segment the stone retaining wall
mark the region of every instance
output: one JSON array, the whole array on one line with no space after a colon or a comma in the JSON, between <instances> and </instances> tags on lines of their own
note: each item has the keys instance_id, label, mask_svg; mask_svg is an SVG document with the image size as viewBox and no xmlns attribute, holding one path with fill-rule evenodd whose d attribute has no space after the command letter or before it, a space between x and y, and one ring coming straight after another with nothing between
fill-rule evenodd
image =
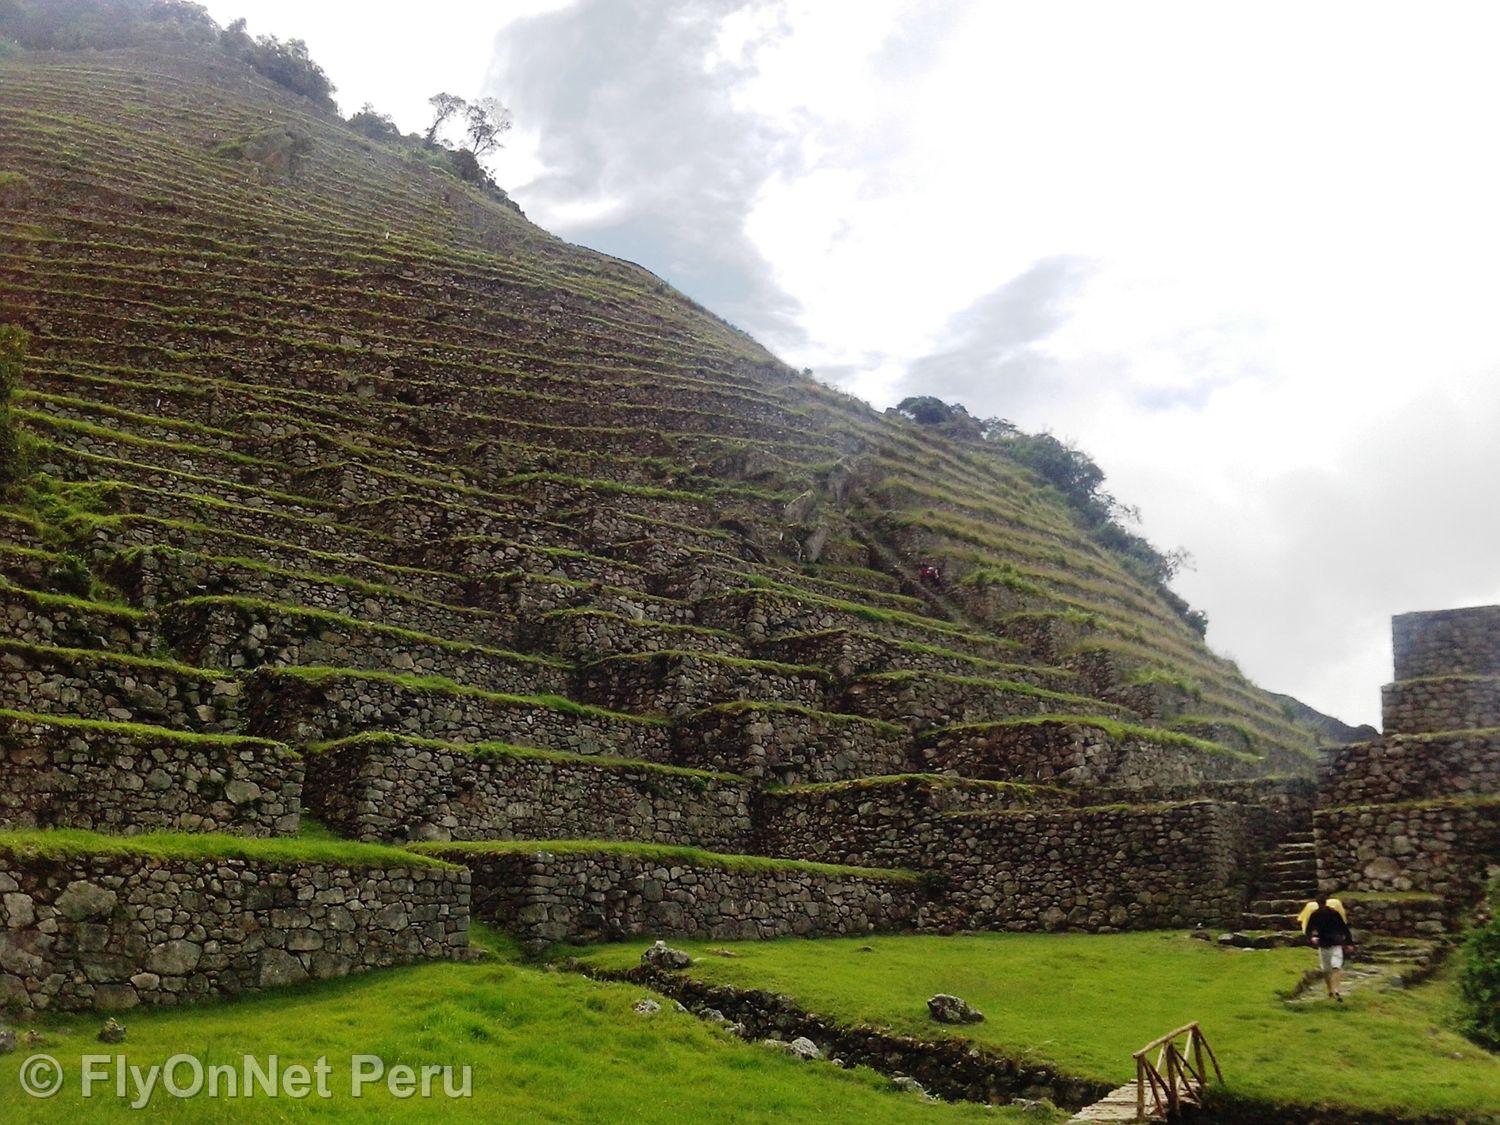
<instances>
[{"instance_id":1,"label":"stone retaining wall","mask_svg":"<svg viewBox=\"0 0 1500 1125\"><path fill-rule=\"evenodd\" d=\"M485 752L396 736L375 735L352 739L309 755L306 804L325 823L350 837L376 841L591 838L693 846L735 853L746 850L751 828L749 785L744 779L653 768L645 764L517 753Z\"/></svg>"},{"instance_id":2,"label":"stone retaining wall","mask_svg":"<svg viewBox=\"0 0 1500 1125\"><path fill-rule=\"evenodd\" d=\"M1235 806L1205 800L1173 805L995 812L945 817L941 848L934 853L934 864L944 877L945 890L922 914L924 926L971 929L1114 931L1128 929L1172 928L1216 923L1237 913L1244 899L1238 866L1244 851L1240 815Z\"/></svg>"},{"instance_id":3,"label":"stone retaining wall","mask_svg":"<svg viewBox=\"0 0 1500 1125\"><path fill-rule=\"evenodd\" d=\"M182 658L211 666L252 669L264 665L315 665L444 677L492 692L519 694L566 694L571 678L571 669L500 649L431 640L359 622L284 607L211 598L177 602L158 611L164 632Z\"/></svg>"},{"instance_id":4,"label":"stone retaining wall","mask_svg":"<svg viewBox=\"0 0 1500 1125\"><path fill-rule=\"evenodd\" d=\"M1458 731L1441 735L1405 735L1326 748L1319 775L1325 805L1355 805L1500 793L1500 731Z\"/></svg>"},{"instance_id":5,"label":"stone retaining wall","mask_svg":"<svg viewBox=\"0 0 1500 1125\"><path fill-rule=\"evenodd\" d=\"M303 771L302 760L280 744L249 739L176 737L146 729L59 723L0 714L0 828L74 828L119 834L155 831L226 832L254 836L295 834L299 820Z\"/></svg>"},{"instance_id":6,"label":"stone retaining wall","mask_svg":"<svg viewBox=\"0 0 1500 1125\"><path fill-rule=\"evenodd\" d=\"M745 647L738 637L720 631L689 626L677 626L633 619L619 614L589 609L563 609L543 614L533 620L526 632L532 648L580 661L594 660L608 654L620 655L661 651L687 651L728 656L745 656Z\"/></svg>"},{"instance_id":7,"label":"stone retaining wall","mask_svg":"<svg viewBox=\"0 0 1500 1125\"><path fill-rule=\"evenodd\" d=\"M240 729L241 684L231 677L220 677L213 672L157 663L137 663L111 659L107 655L5 645L0 647L0 708L67 716L86 716L121 722L136 722L207 733L227 733Z\"/></svg>"},{"instance_id":8,"label":"stone retaining wall","mask_svg":"<svg viewBox=\"0 0 1500 1125\"><path fill-rule=\"evenodd\" d=\"M280 863L234 859L194 860L92 855L58 859L0 854L0 1007L116 1010L143 1005L171 1005L426 959L458 956L468 944L469 876L463 869L431 867L353 868L330 864Z\"/></svg>"},{"instance_id":9,"label":"stone retaining wall","mask_svg":"<svg viewBox=\"0 0 1500 1125\"><path fill-rule=\"evenodd\" d=\"M1425 677L1461 674L1493 676L1500 675L1500 606L1484 606L1440 611L1411 613L1395 616L1392 621L1395 679L1399 681Z\"/></svg>"},{"instance_id":10,"label":"stone retaining wall","mask_svg":"<svg viewBox=\"0 0 1500 1125\"><path fill-rule=\"evenodd\" d=\"M729 705L707 709L677 723L672 760L680 765L744 775L765 783L784 784L816 783L907 772L907 738L900 729L856 718L790 707Z\"/></svg>"},{"instance_id":11,"label":"stone retaining wall","mask_svg":"<svg viewBox=\"0 0 1500 1125\"><path fill-rule=\"evenodd\" d=\"M963 776L1011 781L1093 787L1106 786L1125 789L1197 784L1206 781L1250 776L1256 764L1235 757L1156 741L1145 734L1117 737L1085 722L1060 719L1034 722L1006 723L947 731L940 730L918 740L918 754L927 769L957 772Z\"/></svg>"},{"instance_id":12,"label":"stone retaining wall","mask_svg":"<svg viewBox=\"0 0 1500 1125\"><path fill-rule=\"evenodd\" d=\"M602 711L554 707L541 700L459 691L386 677L335 674L313 678L262 667L246 679L248 733L300 746L370 731L402 731L457 742L502 741L579 754L595 754L663 762L670 756L671 734L667 725Z\"/></svg>"},{"instance_id":13,"label":"stone retaining wall","mask_svg":"<svg viewBox=\"0 0 1500 1125\"><path fill-rule=\"evenodd\" d=\"M742 700L788 703L818 709L823 700L826 677L817 669L667 652L652 655L608 658L579 669L580 690L584 697L604 707L640 713L681 714L717 704Z\"/></svg>"},{"instance_id":14,"label":"stone retaining wall","mask_svg":"<svg viewBox=\"0 0 1500 1125\"><path fill-rule=\"evenodd\" d=\"M1038 677L1024 675L1010 683L972 678L948 677L932 673L901 673L860 678L849 684L840 697L840 709L867 717L904 724L914 730L970 723L986 723L1047 713L1113 712L1118 709L1094 700L1052 697L1025 691L1024 682Z\"/></svg>"},{"instance_id":15,"label":"stone retaining wall","mask_svg":"<svg viewBox=\"0 0 1500 1125\"><path fill-rule=\"evenodd\" d=\"M1424 892L1437 894L1455 903L1473 899L1483 884L1485 865L1500 862L1500 797L1319 808L1314 817L1319 886L1329 890Z\"/></svg>"},{"instance_id":16,"label":"stone retaining wall","mask_svg":"<svg viewBox=\"0 0 1500 1125\"><path fill-rule=\"evenodd\" d=\"M1067 795L1057 790L917 775L840 784L765 791L757 799L757 852L780 857L873 867L931 868L934 839L941 840L944 814L1063 802Z\"/></svg>"},{"instance_id":17,"label":"stone retaining wall","mask_svg":"<svg viewBox=\"0 0 1500 1125\"><path fill-rule=\"evenodd\" d=\"M532 943L613 941L639 936L744 940L788 936L824 936L899 929L911 926L922 898L920 885L873 874L831 874L794 867L745 868L693 863L688 859L605 852L444 853L469 865L473 875L475 917L490 922Z\"/></svg>"},{"instance_id":18,"label":"stone retaining wall","mask_svg":"<svg viewBox=\"0 0 1500 1125\"><path fill-rule=\"evenodd\" d=\"M1500 728L1500 676L1485 677L1444 675L1431 678L1400 681L1382 687L1383 726L1387 734L1407 734Z\"/></svg>"},{"instance_id":19,"label":"stone retaining wall","mask_svg":"<svg viewBox=\"0 0 1500 1125\"><path fill-rule=\"evenodd\" d=\"M149 618L125 612L111 612L108 608L83 605L70 601L39 596L31 591L0 584L0 629L7 638L32 644L84 648L107 648L139 655L149 654L155 647L154 629Z\"/></svg>"}]
</instances>

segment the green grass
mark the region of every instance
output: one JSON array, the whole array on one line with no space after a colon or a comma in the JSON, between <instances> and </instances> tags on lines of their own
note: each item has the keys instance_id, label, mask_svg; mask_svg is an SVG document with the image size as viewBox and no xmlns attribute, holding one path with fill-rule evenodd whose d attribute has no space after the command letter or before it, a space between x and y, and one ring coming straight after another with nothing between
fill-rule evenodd
<instances>
[{"instance_id":1,"label":"green grass","mask_svg":"<svg viewBox=\"0 0 1500 1125\"><path fill-rule=\"evenodd\" d=\"M1117 740L1140 740L1192 751L1231 757L1248 762L1260 762L1259 756L1167 729L1140 726L1097 716L1085 715L1043 714L982 723L955 724L924 733L923 739L930 742L955 733L981 734L998 729L1055 724L1092 727Z\"/></svg>"},{"instance_id":2,"label":"green grass","mask_svg":"<svg viewBox=\"0 0 1500 1125\"><path fill-rule=\"evenodd\" d=\"M954 992L983 1010L987 1021L964 1029L963 1035L1012 1056L1047 1061L1074 1075L1120 1083L1134 1076L1130 1053L1173 1027L1198 1019L1221 1062L1231 1095L1311 1106L1325 1104L1408 1113L1440 1113L1470 1123L1500 1113L1500 1060L1462 1039L1453 1028L1456 996L1448 975L1413 990L1355 990L1344 1005L1283 1002L1278 996L1294 987L1310 959L1306 950L1230 951L1171 932L1113 935L990 934L952 937L892 936L729 944L733 959L708 952L726 943L675 942L699 957L691 974L709 981L786 993L803 1006L848 1024L865 1021L899 1032L930 1037L940 1031L926 1016L925 999L937 992ZM584 961L607 969L636 964L643 946L636 943L585 950Z\"/></svg>"},{"instance_id":3,"label":"green grass","mask_svg":"<svg viewBox=\"0 0 1500 1125\"><path fill-rule=\"evenodd\" d=\"M604 770L646 771L655 774L729 783L747 783L747 779L739 775L611 756L576 754L497 741L474 743L459 743L391 732L364 733L336 740L311 744L305 748L308 753L322 753L363 746L412 746L470 755L477 758L530 758Z\"/></svg>"},{"instance_id":4,"label":"green grass","mask_svg":"<svg viewBox=\"0 0 1500 1125\"><path fill-rule=\"evenodd\" d=\"M178 1100L158 1093L146 1112L156 1120L249 1122L442 1120L451 1122L580 1123L767 1123L858 1121L871 1125L1022 1120L1018 1111L930 1102L897 1091L875 1072L799 1062L780 1052L737 1040L658 998L663 1010L646 1018L631 1008L647 991L519 965L503 958L510 944L476 927L476 943L500 952L502 959L473 964L433 963L289 989L268 995L177 1010L126 1012L128 1062L144 1068L184 1052L212 1064L277 1054L285 1065L328 1058L333 1099ZM50 1017L41 1025L48 1052L68 1066L71 1079L61 1094L47 1102L30 1101L17 1093L17 1071L30 1049L0 1057L0 1115L8 1122L54 1123L72 1113L91 1121L137 1121L143 1116L108 1093L82 1099L76 1075L80 1054L116 1051L95 1041L100 1016ZM379 1086L357 1101L348 1097L348 1058L355 1053L379 1055L387 1065L472 1067L472 1098L395 1101Z\"/></svg>"},{"instance_id":5,"label":"green grass","mask_svg":"<svg viewBox=\"0 0 1500 1125\"><path fill-rule=\"evenodd\" d=\"M622 855L647 860L750 871L794 871L846 877L863 877L914 883L922 877L910 871L837 865L807 861L778 859L755 855L717 853L698 848L619 841L575 840L498 840L470 842L412 844L410 850L462 864L465 858L512 854L554 853L559 854Z\"/></svg>"},{"instance_id":6,"label":"green grass","mask_svg":"<svg viewBox=\"0 0 1500 1125\"><path fill-rule=\"evenodd\" d=\"M357 843L331 838L252 838L211 834L152 833L123 837L71 829L0 831L0 855L59 859L94 855L135 856L164 860L210 861L220 859L238 859L275 864L312 862L357 867L450 866L435 858L387 846Z\"/></svg>"}]
</instances>

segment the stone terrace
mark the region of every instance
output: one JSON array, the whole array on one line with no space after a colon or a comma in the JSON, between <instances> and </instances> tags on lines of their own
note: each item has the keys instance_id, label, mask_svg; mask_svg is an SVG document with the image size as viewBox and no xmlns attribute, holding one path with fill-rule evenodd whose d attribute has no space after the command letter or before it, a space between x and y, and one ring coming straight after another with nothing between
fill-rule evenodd
<instances>
[{"instance_id":1,"label":"stone terrace","mask_svg":"<svg viewBox=\"0 0 1500 1125\"><path fill-rule=\"evenodd\" d=\"M555 240L503 205L362 138L252 75L187 54L119 52L0 59L0 169L22 171L29 188L0 200L0 320L30 330L14 413L32 442L31 475L2 498L0 758L21 782L0 800L0 823L13 829L195 832L203 838L120 853L111 841L44 848L17 836L0 877L19 888L0 945L24 971L0 975L0 987L37 1005L164 1003L455 952L470 908L470 878L393 851L342 853L298 837L305 808L348 841L426 846L473 871L474 910L533 941L676 932L731 937L927 926L1102 929L1198 921L1239 908L1243 880L1288 829L1256 778L1313 772L1314 734L1204 645L1171 600L1095 540L1057 496L993 446L945 437L817 386L638 267ZM223 142L271 127L305 134L310 156L288 177L223 155ZM229 933L187 939L192 920L146 918L135 877L172 897L207 887ZM273 837L275 860L238 853L221 835ZM940 591L915 580L929 558L946 576ZM1183 866L1182 840L1207 841L1201 864ZM1415 766L1394 790L1421 789Z\"/></svg>"}]
</instances>

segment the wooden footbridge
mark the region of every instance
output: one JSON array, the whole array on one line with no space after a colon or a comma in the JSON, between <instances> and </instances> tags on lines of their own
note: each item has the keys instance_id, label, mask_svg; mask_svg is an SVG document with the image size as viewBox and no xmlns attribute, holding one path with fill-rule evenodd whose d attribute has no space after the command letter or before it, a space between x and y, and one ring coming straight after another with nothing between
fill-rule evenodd
<instances>
[{"instance_id":1,"label":"wooden footbridge","mask_svg":"<svg viewBox=\"0 0 1500 1125\"><path fill-rule=\"evenodd\" d=\"M1185 1108L1200 1107L1211 1076L1222 1086L1223 1078L1217 1060L1198 1023L1192 1022L1167 1033L1135 1052L1136 1078L1072 1117L1072 1122L1143 1122L1176 1120Z\"/></svg>"}]
</instances>

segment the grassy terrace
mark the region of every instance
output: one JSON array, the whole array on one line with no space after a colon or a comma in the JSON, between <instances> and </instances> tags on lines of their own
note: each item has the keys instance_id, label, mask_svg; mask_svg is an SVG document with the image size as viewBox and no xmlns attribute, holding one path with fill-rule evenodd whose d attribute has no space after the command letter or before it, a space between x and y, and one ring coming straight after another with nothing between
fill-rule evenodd
<instances>
[{"instance_id":1,"label":"grassy terrace","mask_svg":"<svg viewBox=\"0 0 1500 1125\"><path fill-rule=\"evenodd\" d=\"M208 834L152 833L121 837L70 829L0 831L0 856L22 859L62 859L96 857L138 858L156 861L212 862L218 860L237 860L276 865L318 863L365 868L389 868L431 866L452 867L440 858L397 848L332 839L286 838L256 838Z\"/></svg>"},{"instance_id":2,"label":"grassy terrace","mask_svg":"<svg viewBox=\"0 0 1500 1125\"><path fill-rule=\"evenodd\" d=\"M995 934L951 937L893 936L744 943L677 942L698 956L690 974L712 982L786 993L802 1006L849 1024L864 1022L920 1037L943 1032L926 1017L925 999L938 992L956 993L985 1012L986 1021L954 1032L1017 1058L1044 1060L1070 1073L1114 1083L1134 1076L1130 1052L1172 1028L1199 1019L1220 1059L1231 1095L1245 1101L1406 1114L1444 1114L1467 1123L1500 1120L1500 1062L1454 1032L1455 991L1450 975L1410 990L1358 989L1344 1005L1283 1002L1310 964L1307 950L1225 951L1171 932L1112 935ZM621 970L639 962L641 943L588 950L586 964ZM732 959L713 952L728 947Z\"/></svg>"},{"instance_id":3,"label":"grassy terrace","mask_svg":"<svg viewBox=\"0 0 1500 1125\"><path fill-rule=\"evenodd\" d=\"M159 743L167 742L188 746L274 750L278 753L294 757L299 755L297 750L282 743L243 735L202 734L142 724L33 713L0 708L0 740L18 726L45 727L85 734L100 734L120 742L142 741ZM100 752L112 752L110 745L99 745Z\"/></svg>"},{"instance_id":4,"label":"grassy terrace","mask_svg":"<svg viewBox=\"0 0 1500 1125\"><path fill-rule=\"evenodd\" d=\"M617 841L581 840L499 840L455 843L425 843L408 845L410 851L460 864L466 860L509 855L615 855L651 862L697 867L715 867L738 871L811 873L835 877L864 878L915 884L923 878L915 872L892 869L869 868L773 858L754 855L717 853L698 848Z\"/></svg>"},{"instance_id":5,"label":"grassy terrace","mask_svg":"<svg viewBox=\"0 0 1500 1125\"><path fill-rule=\"evenodd\" d=\"M1126 723L1096 715L1052 713L1042 715L1018 717L994 722L958 724L927 731L918 736L920 743L929 744L955 735L979 737L1029 727L1066 725L1090 727L1119 742L1144 742L1199 753L1220 755L1248 762L1260 761L1259 755L1238 751L1214 742L1166 729Z\"/></svg>"},{"instance_id":6,"label":"grassy terrace","mask_svg":"<svg viewBox=\"0 0 1500 1125\"><path fill-rule=\"evenodd\" d=\"M845 1120L881 1124L1048 1121L1016 1110L926 1102L899 1092L875 1072L809 1064L726 1035L658 997L662 1010L646 1018L632 1010L646 990L543 971L507 957L474 964L434 963L297 988L225 1004L129 1014L129 1062L147 1068L183 1051L213 1065L246 1054L310 1066L320 1057L341 1061L356 1053L377 1054L389 1065L471 1067L472 1097L433 1104L395 1100L381 1083L357 1101L347 1097L347 1071L334 1078L335 1098L315 1105L268 1098L215 1102L215 1120L271 1124L306 1117L335 1122L389 1121L416 1109L455 1123L531 1122L545 1104L547 1121L681 1125L721 1122L749 1125ZM114 1097L82 1098L76 1080L51 1101L13 1100L4 1106L7 1121L48 1125L69 1112L79 1119L129 1122L142 1116ZM42 1024L50 1052L63 1059L99 1050L97 1017L51 1017ZM201 1121L202 1104L158 1096L147 1111L159 1121ZM24 1050L0 1057L0 1090L14 1091ZM650 1059L651 1080L643 1083L641 1059Z\"/></svg>"},{"instance_id":7,"label":"grassy terrace","mask_svg":"<svg viewBox=\"0 0 1500 1125\"><path fill-rule=\"evenodd\" d=\"M739 775L602 755L583 755L500 742L460 743L384 731L365 733L341 739L311 744L305 748L308 754L331 753L368 748L410 747L469 755L477 759L517 760L530 759L593 769L639 772L725 783L748 783ZM0 710L0 719L9 713Z\"/></svg>"}]
</instances>

